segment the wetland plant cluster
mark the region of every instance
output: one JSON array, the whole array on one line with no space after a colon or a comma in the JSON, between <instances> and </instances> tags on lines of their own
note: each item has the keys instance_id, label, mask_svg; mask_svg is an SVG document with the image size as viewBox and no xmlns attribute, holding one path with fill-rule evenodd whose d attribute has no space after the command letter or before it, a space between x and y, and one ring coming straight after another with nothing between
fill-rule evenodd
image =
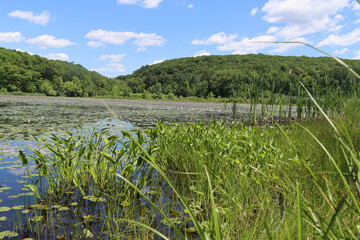
<instances>
[{"instance_id":1,"label":"wetland plant cluster","mask_svg":"<svg viewBox=\"0 0 360 240\"><path fill-rule=\"evenodd\" d=\"M41 138L37 139L43 145L31 155L26 157L21 151L19 158L29 171L29 177L25 187L33 191L35 204L27 208L29 216L26 220L18 216L13 232L28 231L31 238L38 239L74 238L105 239L253 239L268 238L272 239L299 238L347 239L360 237L359 226L360 209L359 202L359 145L359 98L343 101L342 113L329 117L307 119L290 125L248 126L215 121L208 123L167 125L160 123L150 129L113 135L105 129L85 133L80 128L78 132L70 132L64 137L53 136L49 139ZM31 166L37 170L31 173Z\"/></svg>"}]
</instances>

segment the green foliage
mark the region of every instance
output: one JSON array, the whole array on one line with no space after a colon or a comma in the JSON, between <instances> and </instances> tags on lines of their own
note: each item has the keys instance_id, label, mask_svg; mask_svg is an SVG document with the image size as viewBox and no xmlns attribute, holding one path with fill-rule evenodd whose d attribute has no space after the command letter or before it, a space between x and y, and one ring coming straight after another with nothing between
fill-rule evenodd
<instances>
[{"instance_id":1,"label":"green foliage","mask_svg":"<svg viewBox=\"0 0 360 240\"><path fill-rule=\"evenodd\" d=\"M60 61L51 60L35 55L34 56L18 51L0 48L0 88L2 91L13 92L21 91L27 93L44 93L49 96L57 96L61 95L72 96L96 96L103 88L106 93L121 82L118 80L110 79L95 72L91 72L87 70L82 66L77 64Z\"/></svg>"},{"instance_id":2,"label":"green foliage","mask_svg":"<svg viewBox=\"0 0 360 240\"><path fill-rule=\"evenodd\" d=\"M119 80L124 81L130 86L134 93L141 93L145 90L151 93L159 95L159 92L166 94L172 93L177 96L206 98L211 93L216 97L228 98L235 97L245 102L250 99L256 84L257 92L267 93L268 98L272 94L284 97L293 96L297 93L293 87L298 85L300 79L308 89L318 92L320 96L326 94L325 89L330 87L334 89L340 88L343 94L353 95L355 89L358 85L355 77L338 63L327 57L313 58L315 57L273 56L258 54L250 54L247 55L205 56L194 58L193 57L168 60L159 64L142 67L130 75L117 77ZM343 60L348 64L356 71L360 69L360 62L357 60ZM255 72L258 75L256 83L252 76Z\"/></svg>"}]
</instances>

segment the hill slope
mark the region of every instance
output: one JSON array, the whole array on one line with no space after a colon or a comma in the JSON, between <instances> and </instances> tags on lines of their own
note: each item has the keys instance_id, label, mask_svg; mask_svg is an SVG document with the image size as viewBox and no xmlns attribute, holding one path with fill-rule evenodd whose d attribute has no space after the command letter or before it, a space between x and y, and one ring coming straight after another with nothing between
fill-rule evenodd
<instances>
[{"instance_id":1,"label":"hill slope","mask_svg":"<svg viewBox=\"0 0 360 240\"><path fill-rule=\"evenodd\" d=\"M30 93L38 92L53 96L59 95L74 96L91 96L108 94L112 90L114 86L119 84L118 80L106 78L98 73L89 71L80 65L62 61L56 61L43 58L38 55L31 55L19 51L0 48L0 91L5 92L13 92L18 91Z\"/></svg>"},{"instance_id":2,"label":"hill slope","mask_svg":"<svg viewBox=\"0 0 360 240\"><path fill-rule=\"evenodd\" d=\"M316 58L312 57L278 56L274 56L259 54L257 55L252 54L248 55L237 55L193 57L168 60L158 64L144 66L137 70L131 75L117 77L126 82L133 92L138 93L145 90L154 93L162 93L167 94L172 93L178 96L188 96L207 97L209 94L222 97L227 97L238 96L246 98L250 88L255 84L260 85L261 89L287 95L291 94L292 90L300 78L309 88L316 88L320 91L328 86L339 87L345 91L350 91L355 82L355 78L346 69L331 58L323 57ZM360 72L360 61L356 60L345 60L355 71Z\"/></svg>"}]
</instances>

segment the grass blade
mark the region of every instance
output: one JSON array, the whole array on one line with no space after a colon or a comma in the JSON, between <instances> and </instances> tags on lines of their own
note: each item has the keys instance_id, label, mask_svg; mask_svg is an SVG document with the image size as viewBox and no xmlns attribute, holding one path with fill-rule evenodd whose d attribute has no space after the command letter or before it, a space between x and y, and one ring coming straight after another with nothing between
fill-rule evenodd
<instances>
[{"instance_id":1,"label":"grass blade","mask_svg":"<svg viewBox=\"0 0 360 240\"><path fill-rule=\"evenodd\" d=\"M211 185L211 181L206 167L205 165L205 170L208 182L210 194L211 202L211 207L213 222L215 230L215 235L216 233L215 239L220 240L222 239L221 228L221 226L219 214L216 206L215 203L212 186Z\"/></svg>"},{"instance_id":2,"label":"grass blade","mask_svg":"<svg viewBox=\"0 0 360 240\"><path fill-rule=\"evenodd\" d=\"M298 240L302 240L303 238L303 228L301 212L301 197L300 184L301 183L297 182L297 217L298 235Z\"/></svg>"}]
</instances>

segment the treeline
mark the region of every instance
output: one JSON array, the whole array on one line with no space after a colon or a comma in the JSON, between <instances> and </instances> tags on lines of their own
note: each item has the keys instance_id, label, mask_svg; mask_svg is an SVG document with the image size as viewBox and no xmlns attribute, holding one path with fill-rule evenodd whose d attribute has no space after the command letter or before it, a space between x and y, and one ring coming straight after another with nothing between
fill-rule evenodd
<instances>
[{"instance_id":1,"label":"treeline","mask_svg":"<svg viewBox=\"0 0 360 240\"><path fill-rule=\"evenodd\" d=\"M329 88L341 91L341 94L357 94L359 85L355 77L341 65L329 57L315 57L273 56L260 54L192 57L168 60L158 64L143 66L132 74L111 79L93 71L89 71L80 65L63 61L57 61L51 60L19 51L0 48L0 92L10 92L43 93L49 96L74 96L81 97L104 96L125 97L131 96L149 98L163 98L165 94L169 100L178 97L194 97L203 99L224 98L236 98L245 103L260 91L263 98L269 98L275 94L279 96L297 96L299 89L299 79L312 92L320 95L329 93ZM343 60L357 72L360 72L360 60Z\"/></svg>"},{"instance_id":2,"label":"treeline","mask_svg":"<svg viewBox=\"0 0 360 240\"><path fill-rule=\"evenodd\" d=\"M67 62L50 60L36 55L32 55L19 51L0 48L0 92L14 92L37 93L43 93L49 96L70 96L83 97L114 94L118 95L123 93L120 91L121 85L120 80L105 77L94 71L89 71L81 65Z\"/></svg>"},{"instance_id":3,"label":"treeline","mask_svg":"<svg viewBox=\"0 0 360 240\"><path fill-rule=\"evenodd\" d=\"M298 89L299 79L310 89L314 92L325 93L329 87L341 89L343 93L352 93L357 82L354 76L342 66L332 59L327 57L317 57L274 56L259 54L250 54L248 55L205 56L199 57L193 57L168 60L158 64L144 66L137 70L131 75L122 76L116 77L130 87L133 93L139 93L148 92L156 95L167 94L173 94L177 96L189 97L194 96L201 98L214 97L230 98L235 97L245 99L251 99L254 87L261 90L263 94L268 94L293 95ZM360 73L360 61L356 60L343 60L347 63L356 71Z\"/></svg>"}]
</instances>

